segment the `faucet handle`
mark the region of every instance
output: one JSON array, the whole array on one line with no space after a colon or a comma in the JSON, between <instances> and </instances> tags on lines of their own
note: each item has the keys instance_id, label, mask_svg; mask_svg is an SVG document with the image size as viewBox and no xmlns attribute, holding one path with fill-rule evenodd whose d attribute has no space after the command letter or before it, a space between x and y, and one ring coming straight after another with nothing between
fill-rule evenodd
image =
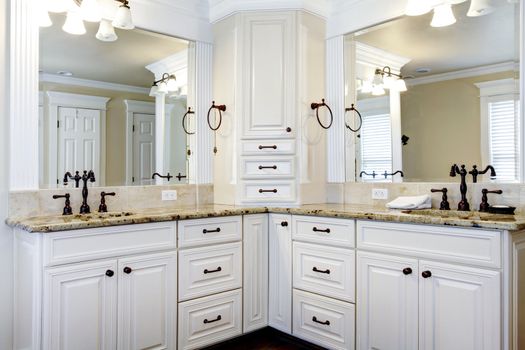
<instances>
[{"instance_id":1,"label":"faucet handle","mask_svg":"<svg viewBox=\"0 0 525 350\"><path fill-rule=\"evenodd\" d=\"M101 201L99 207L99 212L108 212L107 207L105 199L106 196L116 196L116 193L114 192L106 192L102 191L100 195L101 195Z\"/></svg>"},{"instance_id":2,"label":"faucet handle","mask_svg":"<svg viewBox=\"0 0 525 350\"><path fill-rule=\"evenodd\" d=\"M433 193L440 192L444 195L442 195L442 200L440 204L440 210L450 210L450 205L448 201L448 195L447 197L448 190L447 188L443 188L441 189L431 189L432 194Z\"/></svg>"},{"instance_id":3,"label":"faucet handle","mask_svg":"<svg viewBox=\"0 0 525 350\"><path fill-rule=\"evenodd\" d=\"M482 189L482 201L480 205L479 211L482 212L488 212L490 206L488 202L488 196L487 196L489 193L494 194L501 194L504 192L501 190L494 190Z\"/></svg>"},{"instance_id":4,"label":"faucet handle","mask_svg":"<svg viewBox=\"0 0 525 350\"><path fill-rule=\"evenodd\" d=\"M65 205L63 209L63 214L61 215L72 215L72 210L70 200L70 195L71 194L67 193L63 195L53 195L53 199L65 198Z\"/></svg>"}]
</instances>

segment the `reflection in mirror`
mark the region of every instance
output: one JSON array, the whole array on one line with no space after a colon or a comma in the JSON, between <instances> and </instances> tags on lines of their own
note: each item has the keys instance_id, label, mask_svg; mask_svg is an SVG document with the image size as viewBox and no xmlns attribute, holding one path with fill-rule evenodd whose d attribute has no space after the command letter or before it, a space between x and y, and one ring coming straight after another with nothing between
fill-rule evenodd
<instances>
[{"instance_id":1,"label":"reflection in mirror","mask_svg":"<svg viewBox=\"0 0 525 350\"><path fill-rule=\"evenodd\" d=\"M519 89L519 5L509 0L494 0L495 11L483 16L467 17L470 1L454 5L453 10L458 22L449 26L437 28L431 26L432 14L414 17L404 17L348 35L345 39L345 57L347 76L346 105L355 103L363 118L363 125L359 132L346 131L347 179L359 181L394 182L408 181L427 182L456 182L448 176L452 163L465 164L470 171L475 164L480 171L490 164L494 166L497 176L491 179L490 172L479 177L477 181L517 182L521 180ZM348 112L345 117L348 124L358 123Z\"/></svg>"},{"instance_id":2,"label":"reflection in mirror","mask_svg":"<svg viewBox=\"0 0 525 350\"><path fill-rule=\"evenodd\" d=\"M188 41L138 29L130 30L117 29L118 41L97 41L98 23L85 22L87 33L81 36L68 34L61 29L66 14L52 14L51 19L55 25L40 29L40 101L39 105L40 187L63 187L65 174L93 170L95 174L95 186L147 185L156 183L173 184L188 182L189 137L182 128L182 119L187 110L188 82L188 53L192 45ZM154 172L174 176L169 180L151 180ZM189 128L194 128L192 116L187 122ZM69 180L67 186L75 187L75 180Z\"/></svg>"}]
</instances>

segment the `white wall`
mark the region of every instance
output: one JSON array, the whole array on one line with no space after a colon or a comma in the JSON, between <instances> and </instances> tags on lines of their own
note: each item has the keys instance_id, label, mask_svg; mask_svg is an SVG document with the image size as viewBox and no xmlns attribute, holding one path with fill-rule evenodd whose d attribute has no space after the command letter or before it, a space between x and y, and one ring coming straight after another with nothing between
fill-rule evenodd
<instances>
[{"instance_id":1,"label":"white wall","mask_svg":"<svg viewBox=\"0 0 525 350\"><path fill-rule=\"evenodd\" d=\"M0 275L3 281L0 286L0 349L12 349L12 271L13 267L12 262L12 232L5 226L4 221L8 214L7 196L8 186L8 144L9 136L8 132L9 128L8 124L9 120L8 116L7 75L7 27L8 23L7 18L7 0L0 0L0 110Z\"/></svg>"}]
</instances>

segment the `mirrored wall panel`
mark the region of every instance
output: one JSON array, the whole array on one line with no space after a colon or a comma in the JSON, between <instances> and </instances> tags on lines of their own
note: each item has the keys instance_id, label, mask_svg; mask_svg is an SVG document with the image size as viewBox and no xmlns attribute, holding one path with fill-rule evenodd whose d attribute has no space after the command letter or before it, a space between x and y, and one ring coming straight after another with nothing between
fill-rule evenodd
<instances>
[{"instance_id":1,"label":"mirrored wall panel","mask_svg":"<svg viewBox=\"0 0 525 350\"><path fill-rule=\"evenodd\" d=\"M95 174L94 186L148 185L160 182L151 178L156 171L163 176L170 174L170 179L161 180L165 185L188 182L188 160L192 153L189 147L191 135L187 135L182 126L182 119L188 108L188 92L192 79L190 53L193 44L185 40L138 29L124 30L111 27L110 22L94 23L84 21L85 35L71 34L74 28L65 27L66 14L52 14L52 26L40 28L40 67L39 102L40 185L44 188L69 186L76 187L75 175L91 171ZM192 129L193 116L186 119L188 131Z\"/></svg>"},{"instance_id":2,"label":"mirrored wall panel","mask_svg":"<svg viewBox=\"0 0 525 350\"><path fill-rule=\"evenodd\" d=\"M470 1L451 5L452 16L444 17L435 16L435 11L417 16L407 16L347 35L345 39L345 60L347 76L346 103L349 108L353 103L358 112L348 111L345 116L346 122L355 132L346 127L347 180L387 182L457 182L450 176L451 166L465 164L468 171L487 171L479 176L478 181L520 182L521 154L519 93L519 5L516 1L494 0L489 12L469 12ZM487 166L494 166L495 174Z\"/></svg>"}]
</instances>

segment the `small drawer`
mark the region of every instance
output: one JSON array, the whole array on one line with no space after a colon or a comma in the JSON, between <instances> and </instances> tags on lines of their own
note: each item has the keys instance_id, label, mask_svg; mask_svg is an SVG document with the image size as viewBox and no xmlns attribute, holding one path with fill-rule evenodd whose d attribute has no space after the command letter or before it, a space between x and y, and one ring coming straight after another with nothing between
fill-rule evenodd
<instances>
[{"instance_id":1,"label":"small drawer","mask_svg":"<svg viewBox=\"0 0 525 350\"><path fill-rule=\"evenodd\" d=\"M241 242L183 250L179 251L179 301L187 300L195 298L238 288L242 287L242 249Z\"/></svg>"},{"instance_id":2,"label":"small drawer","mask_svg":"<svg viewBox=\"0 0 525 350\"><path fill-rule=\"evenodd\" d=\"M408 256L450 261L494 268L501 268L501 232L488 230L455 228L440 226L421 225L364 221L357 221L357 247L361 249Z\"/></svg>"},{"instance_id":3,"label":"small drawer","mask_svg":"<svg viewBox=\"0 0 525 350\"><path fill-rule=\"evenodd\" d=\"M242 239L242 216L233 216L229 217L222 217L180 221L178 221L179 243L179 247L182 248L221 243L237 241Z\"/></svg>"},{"instance_id":4,"label":"small drawer","mask_svg":"<svg viewBox=\"0 0 525 350\"><path fill-rule=\"evenodd\" d=\"M298 242L294 242L293 247L294 264L293 275L293 286L299 289L320 294L349 302L355 302L355 252L351 249L338 248Z\"/></svg>"},{"instance_id":5,"label":"small drawer","mask_svg":"<svg viewBox=\"0 0 525 350\"><path fill-rule=\"evenodd\" d=\"M295 140L258 140L256 141L242 141L242 155L291 155L295 154Z\"/></svg>"},{"instance_id":6,"label":"small drawer","mask_svg":"<svg viewBox=\"0 0 525 350\"><path fill-rule=\"evenodd\" d=\"M172 222L129 225L56 232L43 235L43 260L44 266L49 266L113 257L166 250L175 249L177 245L176 232L176 224Z\"/></svg>"},{"instance_id":7,"label":"small drawer","mask_svg":"<svg viewBox=\"0 0 525 350\"><path fill-rule=\"evenodd\" d=\"M295 192L295 183L291 181L270 181L264 182L262 181L258 182L246 181L244 184L244 202L294 202L296 199Z\"/></svg>"},{"instance_id":8,"label":"small drawer","mask_svg":"<svg viewBox=\"0 0 525 350\"><path fill-rule=\"evenodd\" d=\"M355 247L355 221L350 219L339 219L318 217L302 216L293 216L292 221L292 225L293 239L308 242L330 245L334 245L340 247Z\"/></svg>"},{"instance_id":9,"label":"small drawer","mask_svg":"<svg viewBox=\"0 0 525 350\"><path fill-rule=\"evenodd\" d=\"M330 349L338 349L345 350L354 349L355 329L355 306L352 304L317 295L301 291L293 290L293 308L294 312L293 323L293 335L303 339Z\"/></svg>"},{"instance_id":10,"label":"small drawer","mask_svg":"<svg viewBox=\"0 0 525 350\"><path fill-rule=\"evenodd\" d=\"M273 178L293 178L295 173L294 168L294 161L292 157L280 158L275 157L271 158L242 158L242 170L243 178L248 179Z\"/></svg>"},{"instance_id":11,"label":"small drawer","mask_svg":"<svg viewBox=\"0 0 525 350\"><path fill-rule=\"evenodd\" d=\"M237 290L185 302L179 304L178 331L178 350L198 349L242 334L242 290Z\"/></svg>"}]
</instances>

